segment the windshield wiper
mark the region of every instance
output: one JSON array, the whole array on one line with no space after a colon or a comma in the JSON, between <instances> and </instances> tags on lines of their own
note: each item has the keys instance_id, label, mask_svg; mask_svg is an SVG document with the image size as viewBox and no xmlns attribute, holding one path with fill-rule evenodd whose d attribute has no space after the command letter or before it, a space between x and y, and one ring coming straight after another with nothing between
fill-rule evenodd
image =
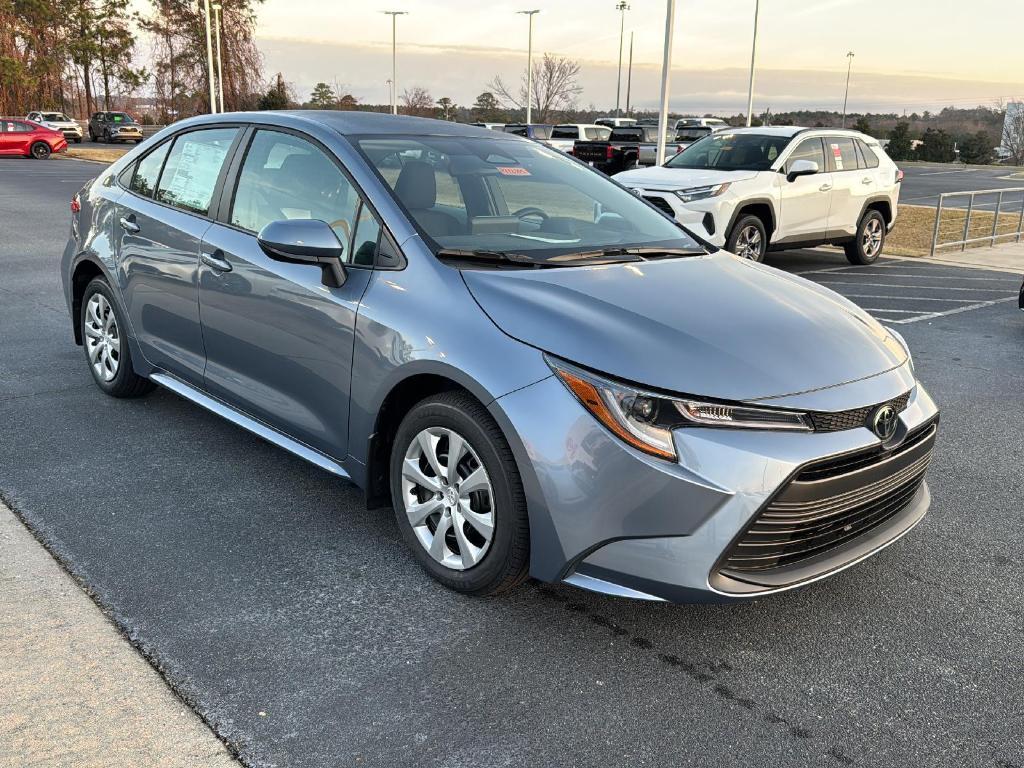
<instances>
[{"instance_id":1,"label":"windshield wiper","mask_svg":"<svg viewBox=\"0 0 1024 768\"><path fill-rule=\"evenodd\" d=\"M465 261L478 261L490 263L500 263L513 264L517 266L531 267L542 266L542 264L523 253L495 250L457 249L442 249L436 252L437 258Z\"/></svg>"},{"instance_id":2,"label":"windshield wiper","mask_svg":"<svg viewBox=\"0 0 1024 768\"><path fill-rule=\"evenodd\" d=\"M599 250L571 254L573 258L586 259L603 258L608 260L631 261L649 260L655 258L683 256L705 255L706 251L699 249L691 249L660 247L624 247L622 248L607 248ZM621 257L634 257L626 259Z\"/></svg>"}]
</instances>

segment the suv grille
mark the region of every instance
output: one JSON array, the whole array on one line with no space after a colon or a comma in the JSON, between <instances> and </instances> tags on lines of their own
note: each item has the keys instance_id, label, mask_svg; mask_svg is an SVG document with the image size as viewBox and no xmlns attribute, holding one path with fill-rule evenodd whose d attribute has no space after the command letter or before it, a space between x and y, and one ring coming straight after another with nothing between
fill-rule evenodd
<instances>
[{"instance_id":1,"label":"suv grille","mask_svg":"<svg viewBox=\"0 0 1024 768\"><path fill-rule=\"evenodd\" d=\"M884 405L891 405L898 414L907 407L911 393L909 392L885 403L839 412L815 412L808 414L815 431L824 432L842 431L868 425L868 419L878 408Z\"/></svg>"},{"instance_id":2,"label":"suv grille","mask_svg":"<svg viewBox=\"0 0 1024 768\"><path fill-rule=\"evenodd\" d=\"M719 570L722 574L757 583L757 574L765 574L825 553L850 541L893 518L907 507L923 482L937 430L936 422L932 422L912 431L902 445L892 451L877 447L806 465L768 504L730 550Z\"/></svg>"},{"instance_id":3,"label":"suv grille","mask_svg":"<svg viewBox=\"0 0 1024 768\"><path fill-rule=\"evenodd\" d=\"M675 218L675 213L670 204L665 198L658 196L646 196L645 194L644 199L671 217Z\"/></svg>"}]
</instances>

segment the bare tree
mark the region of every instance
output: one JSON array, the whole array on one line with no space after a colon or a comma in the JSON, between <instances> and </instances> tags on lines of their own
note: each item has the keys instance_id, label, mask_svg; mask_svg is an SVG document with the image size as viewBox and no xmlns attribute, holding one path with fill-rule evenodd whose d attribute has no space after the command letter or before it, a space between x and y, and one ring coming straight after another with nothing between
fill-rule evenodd
<instances>
[{"instance_id":1,"label":"bare tree","mask_svg":"<svg viewBox=\"0 0 1024 768\"><path fill-rule=\"evenodd\" d=\"M533 63L532 102L533 118L540 123L548 122L558 112L573 108L577 97L584 90L578 83L580 68L579 62L565 57L558 57L548 53L544 53L541 61ZM527 77L525 72L521 75L519 87L515 91L498 75L487 85L504 105L520 109L525 107L527 96Z\"/></svg>"},{"instance_id":2,"label":"bare tree","mask_svg":"<svg viewBox=\"0 0 1024 768\"><path fill-rule=\"evenodd\" d=\"M1004 113L1004 120L1001 146L1008 154L1014 165L1024 165L1024 102L1008 102L1000 105Z\"/></svg>"},{"instance_id":3,"label":"bare tree","mask_svg":"<svg viewBox=\"0 0 1024 768\"><path fill-rule=\"evenodd\" d=\"M403 110L404 114L418 116L429 117L434 115L435 111L433 98L425 88L416 86L411 89L405 89L401 96L401 100L404 106Z\"/></svg>"}]
</instances>

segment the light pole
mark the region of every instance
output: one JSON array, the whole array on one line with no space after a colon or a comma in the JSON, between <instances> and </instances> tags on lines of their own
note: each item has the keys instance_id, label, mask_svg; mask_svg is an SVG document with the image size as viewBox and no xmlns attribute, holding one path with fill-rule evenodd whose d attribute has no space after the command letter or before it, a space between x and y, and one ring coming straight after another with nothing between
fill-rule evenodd
<instances>
[{"instance_id":1,"label":"light pole","mask_svg":"<svg viewBox=\"0 0 1024 768\"><path fill-rule=\"evenodd\" d=\"M633 55L633 50L634 34L631 30L631 35L629 53L629 61L627 71L626 107L626 116L628 117L630 113L631 95L631 79Z\"/></svg>"},{"instance_id":2,"label":"light pole","mask_svg":"<svg viewBox=\"0 0 1024 768\"><path fill-rule=\"evenodd\" d=\"M210 109L211 113L217 113L217 108L215 92L213 61L211 34L210 0L204 0L205 31L207 55Z\"/></svg>"},{"instance_id":3,"label":"light pole","mask_svg":"<svg viewBox=\"0 0 1024 768\"><path fill-rule=\"evenodd\" d=\"M390 78L386 80L386 84L388 88L389 94L389 103L393 98L393 82Z\"/></svg>"},{"instance_id":4,"label":"light pole","mask_svg":"<svg viewBox=\"0 0 1024 768\"><path fill-rule=\"evenodd\" d=\"M526 123L530 125L532 116L532 42L533 20L534 15L540 12L539 9L519 11L516 13L528 16L528 55L527 78L526 111Z\"/></svg>"},{"instance_id":5,"label":"light pole","mask_svg":"<svg viewBox=\"0 0 1024 768\"><path fill-rule=\"evenodd\" d=\"M847 106L849 89L850 77L852 66L852 61L855 53L851 51L846 54L848 61L848 70L846 82L846 88L844 96L842 119L841 127L845 128Z\"/></svg>"},{"instance_id":6,"label":"light pole","mask_svg":"<svg viewBox=\"0 0 1024 768\"><path fill-rule=\"evenodd\" d=\"M407 15L407 12L401 11L382 11L386 15L390 15L392 19L392 64L391 111L393 115L397 115L397 67L396 44L396 24L397 16L402 15Z\"/></svg>"},{"instance_id":7,"label":"light pole","mask_svg":"<svg viewBox=\"0 0 1024 768\"><path fill-rule=\"evenodd\" d=\"M616 107L615 116L620 117L621 72L622 68L622 60L624 41L624 20L625 12L631 8L625 0L621 0L616 6L616 10L620 11L620 41L618 59L618 66L616 96Z\"/></svg>"},{"instance_id":8,"label":"light pole","mask_svg":"<svg viewBox=\"0 0 1024 768\"><path fill-rule=\"evenodd\" d=\"M667 0L665 39L663 58L658 139L656 161L659 166L664 164L665 158L666 135L668 130L668 115L671 65L674 24L674 10L675 0Z\"/></svg>"},{"instance_id":9,"label":"light pole","mask_svg":"<svg viewBox=\"0 0 1024 768\"><path fill-rule=\"evenodd\" d=\"M212 6L214 13L214 22L215 38L217 58L217 77L219 97L219 110L222 114L225 110L223 87L222 62L222 51L220 31L221 23L221 12L222 6L220 2L215 2Z\"/></svg>"},{"instance_id":10,"label":"light pole","mask_svg":"<svg viewBox=\"0 0 1024 768\"><path fill-rule=\"evenodd\" d=\"M746 123L747 127L750 127L752 122L752 110L753 94L755 78L755 71L757 40L759 9L759 0L755 0L755 6L750 70L748 94L748 103Z\"/></svg>"}]
</instances>

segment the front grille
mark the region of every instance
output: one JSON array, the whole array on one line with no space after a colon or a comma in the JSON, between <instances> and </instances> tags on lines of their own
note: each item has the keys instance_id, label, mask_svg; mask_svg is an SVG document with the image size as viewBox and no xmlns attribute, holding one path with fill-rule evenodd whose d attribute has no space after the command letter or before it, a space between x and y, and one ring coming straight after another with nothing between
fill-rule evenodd
<instances>
[{"instance_id":1,"label":"front grille","mask_svg":"<svg viewBox=\"0 0 1024 768\"><path fill-rule=\"evenodd\" d=\"M901 412L907 407L910 396L910 391L886 403L838 412L813 412L808 414L815 431L822 432L841 431L869 425L868 420L877 409L885 405L891 405L895 410L897 414Z\"/></svg>"},{"instance_id":2,"label":"front grille","mask_svg":"<svg viewBox=\"0 0 1024 768\"><path fill-rule=\"evenodd\" d=\"M674 218L675 213L670 204L665 198L658 196L645 196L643 198L668 215Z\"/></svg>"},{"instance_id":3,"label":"front grille","mask_svg":"<svg viewBox=\"0 0 1024 768\"><path fill-rule=\"evenodd\" d=\"M896 516L908 506L923 482L937 430L936 424L932 422L911 432L900 446L894 449L873 448L810 464L801 469L759 514L730 550L719 570L726 575L756 583L758 575L769 574L828 552L859 537Z\"/></svg>"}]
</instances>

